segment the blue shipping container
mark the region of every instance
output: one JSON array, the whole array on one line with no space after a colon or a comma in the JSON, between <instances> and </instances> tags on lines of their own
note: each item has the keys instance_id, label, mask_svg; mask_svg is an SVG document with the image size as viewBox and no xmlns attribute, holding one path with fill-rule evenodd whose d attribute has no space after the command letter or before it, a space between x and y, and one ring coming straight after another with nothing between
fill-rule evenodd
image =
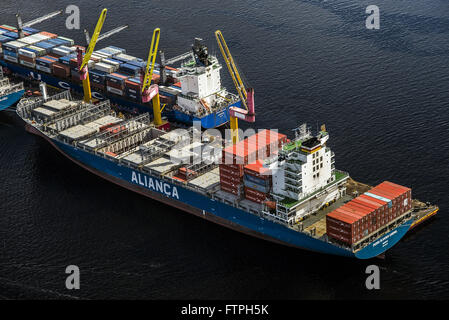
<instances>
[{"instance_id":1,"label":"blue shipping container","mask_svg":"<svg viewBox=\"0 0 449 320\"><path fill-rule=\"evenodd\" d=\"M40 32L39 30L32 28L28 27L24 27L23 29L24 31L29 33L31 34L35 34Z\"/></svg>"},{"instance_id":2,"label":"blue shipping container","mask_svg":"<svg viewBox=\"0 0 449 320\"><path fill-rule=\"evenodd\" d=\"M245 186L263 193L268 193L270 189L268 188L270 187L263 186L259 184L255 183L253 183L248 180L244 177L243 182L244 180L244 186Z\"/></svg>"},{"instance_id":3,"label":"blue shipping container","mask_svg":"<svg viewBox=\"0 0 449 320\"><path fill-rule=\"evenodd\" d=\"M11 32L7 32L2 35L4 35L14 39L18 39L19 37L17 32L15 32L9 31Z\"/></svg>"},{"instance_id":4,"label":"blue shipping container","mask_svg":"<svg viewBox=\"0 0 449 320\"><path fill-rule=\"evenodd\" d=\"M12 57L17 58L17 53L9 50L4 49L6 50L3 50L3 54L6 56L8 56Z\"/></svg>"}]
</instances>

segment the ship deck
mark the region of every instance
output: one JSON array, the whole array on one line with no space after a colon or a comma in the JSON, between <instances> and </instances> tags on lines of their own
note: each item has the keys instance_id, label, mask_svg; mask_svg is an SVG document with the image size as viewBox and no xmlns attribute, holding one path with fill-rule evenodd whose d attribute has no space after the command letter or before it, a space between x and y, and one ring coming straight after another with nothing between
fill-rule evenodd
<instances>
[{"instance_id":1,"label":"ship deck","mask_svg":"<svg viewBox=\"0 0 449 320\"><path fill-rule=\"evenodd\" d=\"M316 212L304 218L302 221L295 225L296 228L305 232L319 239L326 240L326 215L347 202L348 202L356 196L366 192L372 188L371 186L354 180L350 177L346 183L347 195L339 199L335 202L322 208ZM422 223L435 215L439 210L438 206L432 205L428 203L424 203L416 199L412 199L412 216L414 219L411 229Z\"/></svg>"}]
</instances>

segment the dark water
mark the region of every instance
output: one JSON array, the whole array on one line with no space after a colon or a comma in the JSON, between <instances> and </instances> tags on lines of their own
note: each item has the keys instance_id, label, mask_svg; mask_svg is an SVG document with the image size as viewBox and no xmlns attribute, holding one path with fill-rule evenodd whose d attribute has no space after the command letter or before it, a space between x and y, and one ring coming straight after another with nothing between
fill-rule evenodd
<instances>
[{"instance_id":1,"label":"dark water","mask_svg":"<svg viewBox=\"0 0 449 320\"><path fill-rule=\"evenodd\" d=\"M362 1L358 0L174 1L115 1L108 1L109 11L105 30L121 24L130 24L130 29L105 41L101 45L115 44L127 48L130 54L146 57L153 28L157 26L162 28L161 45L169 58L186 51L195 37L204 37L213 52L218 50L212 32L220 28L246 77L256 89L257 127L279 129L290 134L293 128L304 121L312 125L326 123L339 168L349 171L355 179L372 184L388 179L413 188L414 197L441 205L440 214L434 221L417 231L388 252L387 261L373 261L381 266L381 290L373 292L365 289L365 267L372 263L316 254L275 245L228 230L114 186L74 165L37 137L25 133L19 120L11 111L0 113L0 296L11 298L135 298L158 299L188 298L211 299L233 298L276 299L414 298L437 299L449 297L448 179L449 173L449 7L446 1ZM64 8L73 1L16 1L3 0L0 7L1 23L14 24L14 13L19 9L26 21L53 10ZM92 30L103 4L78 0L82 16L82 25ZM74 292L65 289L65 266L76 264L81 268L81 290ZM365 8L372 3L381 8L381 29L373 32L365 29ZM37 26L82 41L82 32L64 30L64 18L60 17ZM231 88L229 77L224 69L225 85Z\"/></svg>"}]
</instances>

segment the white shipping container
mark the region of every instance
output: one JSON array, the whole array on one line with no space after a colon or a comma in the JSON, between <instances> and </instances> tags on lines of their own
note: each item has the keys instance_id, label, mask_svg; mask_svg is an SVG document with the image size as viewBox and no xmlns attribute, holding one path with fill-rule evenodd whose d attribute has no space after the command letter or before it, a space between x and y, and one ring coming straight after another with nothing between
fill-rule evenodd
<instances>
[{"instance_id":1,"label":"white shipping container","mask_svg":"<svg viewBox=\"0 0 449 320\"><path fill-rule=\"evenodd\" d=\"M42 71L46 73L50 73L49 74L51 73L51 69L43 66L37 65L36 64L36 69L40 71Z\"/></svg>"},{"instance_id":2,"label":"white shipping container","mask_svg":"<svg viewBox=\"0 0 449 320\"><path fill-rule=\"evenodd\" d=\"M25 48L23 48L18 50L19 55L21 55L31 58L36 58L36 56L35 52L30 51Z\"/></svg>"},{"instance_id":3,"label":"white shipping container","mask_svg":"<svg viewBox=\"0 0 449 320\"><path fill-rule=\"evenodd\" d=\"M105 59L101 62L106 63L113 66L118 68L120 66L120 62L118 61L114 61L110 59Z\"/></svg>"},{"instance_id":4,"label":"white shipping container","mask_svg":"<svg viewBox=\"0 0 449 320\"><path fill-rule=\"evenodd\" d=\"M16 53L18 49L22 48L27 46L27 44L17 41L11 41L4 44L3 43L3 47L7 47L12 49L13 51L15 48Z\"/></svg>"},{"instance_id":5,"label":"white shipping container","mask_svg":"<svg viewBox=\"0 0 449 320\"><path fill-rule=\"evenodd\" d=\"M31 63L27 61L20 60L20 64L21 64L28 67L33 68L37 67L36 66L36 64L35 63Z\"/></svg>"},{"instance_id":6,"label":"white shipping container","mask_svg":"<svg viewBox=\"0 0 449 320\"><path fill-rule=\"evenodd\" d=\"M18 58L5 55L4 58L6 60L11 62L18 63Z\"/></svg>"},{"instance_id":7,"label":"white shipping container","mask_svg":"<svg viewBox=\"0 0 449 320\"><path fill-rule=\"evenodd\" d=\"M101 57L102 59L106 59L112 56L111 54L107 54L102 52L95 51L97 52L92 53L95 54L97 56Z\"/></svg>"},{"instance_id":8,"label":"white shipping container","mask_svg":"<svg viewBox=\"0 0 449 320\"><path fill-rule=\"evenodd\" d=\"M46 55L46 50L42 48L34 46L30 46L26 48L31 49L38 51L36 54L36 56L40 57L44 55Z\"/></svg>"},{"instance_id":9,"label":"white shipping container","mask_svg":"<svg viewBox=\"0 0 449 320\"><path fill-rule=\"evenodd\" d=\"M109 46L103 49L106 49L112 53L114 54L112 55L122 54L126 54L126 50L121 48L113 48Z\"/></svg>"},{"instance_id":10,"label":"white shipping container","mask_svg":"<svg viewBox=\"0 0 449 320\"><path fill-rule=\"evenodd\" d=\"M39 42L45 41L51 38L48 38L50 37L43 35L39 34L35 34L29 37L31 37L36 41L32 44L35 44Z\"/></svg>"},{"instance_id":11,"label":"white shipping container","mask_svg":"<svg viewBox=\"0 0 449 320\"><path fill-rule=\"evenodd\" d=\"M68 51L71 53L76 51L76 48L73 47L61 46L59 47L57 47L63 50Z\"/></svg>"},{"instance_id":12,"label":"white shipping container","mask_svg":"<svg viewBox=\"0 0 449 320\"><path fill-rule=\"evenodd\" d=\"M100 62L105 58L101 56L93 53L91 56L91 58L99 60L99 62Z\"/></svg>"},{"instance_id":13,"label":"white shipping container","mask_svg":"<svg viewBox=\"0 0 449 320\"><path fill-rule=\"evenodd\" d=\"M104 63L98 63L96 64L95 65L95 69L101 71L108 73L110 73L114 72L114 66Z\"/></svg>"},{"instance_id":14,"label":"white shipping container","mask_svg":"<svg viewBox=\"0 0 449 320\"><path fill-rule=\"evenodd\" d=\"M74 45L74 40L69 38L59 36L58 38L57 36L57 39L66 40L64 41L69 41L71 47L72 46Z\"/></svg>"},{"instance_id":15,"label":"white shipping container","mask_svg":"<svg viewBox=\"0 0 449 320\"><path fill-rule=\"evenodd\" d=\"M70 54L71 52L67 50L62 49L59 47L55 47L57 48L53 48L52 51L55 54L61 56L66 56Z\"/></svg>"},{"instance_id":16,"label":"white shipping container","mask_svg":"<svg viewBox=\"0 0 449 320\"><path fill-rule=\"evenodd\" d=\"M128 55L124 54L120 54L116 55L116 58L121 59L123 59L129 61L136 61L138 58Z\"/></svg>"},{"instance_id":17,"label":"white shipping container","mask_svg":"<svg viewBox=\"0 0 449 320\"><path fill-rule=\"evenodd\" d=\"M41 39L43 38L36 35L32 35L21 39L18 39L18 41L29 44L30 45L35 44L41 41L44 41Z\"/></svg>"},{"instance_id":18,"label":"white shipping container","mask_svg":"<svg viewBox=\"0 0 449 320\"><path fill-rule=\"evenodd\" d=\"M123 96L123 91L112 87L107 86L107 91L118 95Z\"/></svg>"}]
</instances>

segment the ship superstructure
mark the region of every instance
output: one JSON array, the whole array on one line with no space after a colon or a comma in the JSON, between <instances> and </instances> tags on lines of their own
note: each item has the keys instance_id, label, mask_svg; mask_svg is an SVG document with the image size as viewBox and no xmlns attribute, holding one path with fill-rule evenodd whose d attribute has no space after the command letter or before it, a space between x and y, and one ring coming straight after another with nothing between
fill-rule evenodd
<instances>
[{"instance_id":1,"label":"ship superstructure","mask_svg":"<svg viewBox=\"0 0 449 320\"><path fill-rule=\"evenodd\" d=\"M217 57L209 55L207 47L203 43L202 39L196 38L193 46L191 59L183 63L177 74L181 84L181 92L178 96L175 108L184 112L189 113L196 117L201 117L214 112L226 110L230 106L238 102L238 97L228 92L221 84L220 71L222 67L217 58Z\"/></svg>"},{"instance_id":2,"label":"ship superstructure","mask_svg":"<svg viewBox=\"0 0 449 320\"><path fill-rule=\"evenodd\" d=\"M290 224L296 223L300 221L305 217L320 209L323 205L332 201L339 199L345 195L345 189L344 184L349 175L336 170L335 165L335 155L326 144L329 138L324 125L316 136L311 135L310 129L304 124L295 130L295 136L294 140L284 146L280 151L278 160L268 164L273 169L273 185L272 196L278 200L276 210L277 214L282 216L284 220Z\"/></svg>"},{"instance_id":3,"label":"ship superstructure","mask_svg":"<svg viewBox=\"0 0 449 320\"><path fill-rule=\"evenodd\" d=\"M0 66L0 111L4 110L11 106L20 100L24 93L24 88L23 83L11 84L9 78L5 77L4 76L2 68Z\"/></svg>"}]
</instances>

